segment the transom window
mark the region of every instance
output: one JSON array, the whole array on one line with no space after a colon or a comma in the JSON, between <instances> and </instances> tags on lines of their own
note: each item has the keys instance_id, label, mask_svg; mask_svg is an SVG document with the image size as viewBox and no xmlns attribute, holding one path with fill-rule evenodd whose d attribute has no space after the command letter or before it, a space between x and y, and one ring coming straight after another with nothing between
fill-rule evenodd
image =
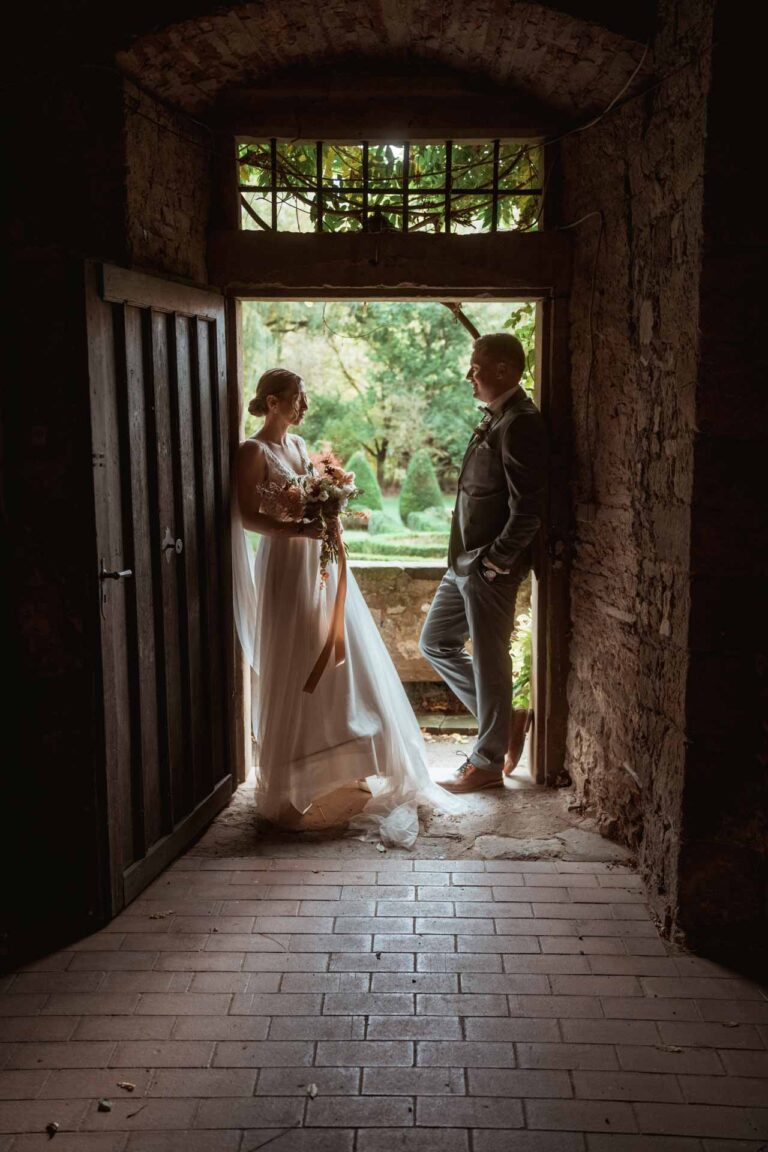
<instances>
[{"instance_id":1,"label":"transom window","mask_svg":"<svg viewBox=\"0 0 768 1152\"><path fill-rule=\"evenodd\" d=\"M542 148L528 141L356 143L271 140L238 142L242 229L300 232L388 231L469 233L535 229L538 222L542 184Z\"/></svg>"}]
</instances>

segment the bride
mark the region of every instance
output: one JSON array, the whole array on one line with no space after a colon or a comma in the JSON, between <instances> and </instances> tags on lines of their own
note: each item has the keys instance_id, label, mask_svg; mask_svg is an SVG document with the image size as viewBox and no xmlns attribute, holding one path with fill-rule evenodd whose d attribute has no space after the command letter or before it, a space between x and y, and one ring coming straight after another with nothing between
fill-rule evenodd
<instances>
[{"instance_id":1,"label":"bride","mask_svg":"<svg viewBox=\"0 0 768 1152\"><path fill-rule=\"evenodd\" d=\"M412 847L419 832L417 805L426 804L452 809L453 800L428 775L424 743L415 717L387 651L351 572L349 572L345 614L347 660L336 667L331 660L312 694L302 690L328 633L338 577L336 565L330 565L327 584L320 586L320 526L275 519L261 511L259 487L270 482L286 483L313 469L303 440L288 429L301 423L309 405L301 376L277 367L262 374L248 412L266 418L259 432L241 444L236 455L233 546L236 620L241 644L251 667L253 731L256 743L256 796L258 812L273 823L294 828L315 802L339 788L364 780L371 797L350 824L389 845ZM254 557L244 530L257 531L262 537Z\"/></svg>"}]
</instances>

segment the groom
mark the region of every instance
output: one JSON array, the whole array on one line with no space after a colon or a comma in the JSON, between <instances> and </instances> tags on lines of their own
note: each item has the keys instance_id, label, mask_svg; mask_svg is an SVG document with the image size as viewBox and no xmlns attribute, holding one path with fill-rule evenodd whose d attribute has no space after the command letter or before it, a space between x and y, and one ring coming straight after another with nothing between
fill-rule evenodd
<instances>
[{"instance_id":1,"label":"groom","mask_svg":"<svg viewBox=\"0 0 768 1152\"><path fill-rule=\"evenodd\" d=\"M467 378L472 383L473 395L485 405L483 420L473 432L461 468L449 543L448 568L435 595L419 641L420 650L478 722L478 736L470 756L442 786L453 793L466 793L501 785L511 714L512 674L509 645L514 624L516 593L533 562L533 541L541 525L548 470L548 440L543 417L519 384L526 362L521 342L511 334L495 333L476 339ZM472 643L472 657L463 648L468 637Z\"/></svg>"}]
</instances>

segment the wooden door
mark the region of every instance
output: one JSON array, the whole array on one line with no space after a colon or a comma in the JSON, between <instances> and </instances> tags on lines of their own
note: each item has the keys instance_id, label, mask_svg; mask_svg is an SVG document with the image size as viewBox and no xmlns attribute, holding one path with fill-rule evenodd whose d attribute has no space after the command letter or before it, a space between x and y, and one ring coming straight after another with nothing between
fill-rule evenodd
<instances>
[{"instance_id":1,"label":"wooden door","mask_svg":"<svg viewBox=\"0 0 768 1152\"><path fill-rule=\"evenodd\" d=\"M549 429L551 449L547 514L539 543L539 578L533 578L533 644L532 703L534 710L534 724L531 748L531 769L536 783L554 786L565 778L564 771L568 715L567 690L569 665L570 606L569 601L571 521L572 514L571 451L571 409L568 349L569 331L567 294L551 292L537 303L536 350L536 398Z\"/></svg>"},{"instance_id":2,"label":"wooden door","mask_svg":"<svg viewBox=\"0 0 768 1152\"><path fill-rule=\"evenodd\" d=\"M107 830L108 915L132 899L192 839L229 798L235 776L232 703L235 694L229 526L229 432L224 297L112 267L91 265L87 272L87 312L100 606L104 773L102 802Z\"/></svg>"}]
</instances>

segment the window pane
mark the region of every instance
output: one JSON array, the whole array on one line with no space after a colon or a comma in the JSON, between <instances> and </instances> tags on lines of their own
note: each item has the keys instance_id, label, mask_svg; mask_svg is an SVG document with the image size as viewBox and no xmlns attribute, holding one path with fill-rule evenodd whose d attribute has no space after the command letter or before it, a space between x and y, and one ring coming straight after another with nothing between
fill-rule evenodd
<instances>
[{"instance_id":1,"label":"window pane","mask_svg":"<svg viewBox=\"0 0 768 1152\"><path fill-rule=\"evenodd\" d=\"M311 232L315 231L314 215L313 211L315 200L314 194L305 194L297 192L296 196L289 193L277 193L277 227L278 231L299 232Z\"/></svg>"},{"instance_id":2,"label":"window pane","mask_svg":"<svg viewBox=\"0 0 768 1152\"><path fill-rule=\"evenodd\" d=\"M277 185L284 187L313 187L316 182L316 148L314 143L278 142L277 147Z\"/></svg>"},{"instance_id":3,"label":"window pane","mask_svg":"<svg viewBox=\"0 0 768 1152\"><path fill-rule=\"evenodd\" d=\"M324 192L324 206L323 229L329 231L358 231L362 229L363 215L363 198L361 194L349 194L334 190Z\"/></svg>"},{"instance_id":4,"label":"window pane","mask_svg":"<svg viewBox=\"0 0 768 1152\"><path fill-rule=\"evenodd\" d=\"M446 172L446 148L444 144L412 144L410 148L410 188L414 191L426 188L437 188L445 186Z\"/></svg>"},{"instance_id":5,"label":"window pane","mask_svg":"<svg viewBox=\"0 0 768 1152\"><path fill-rule=\"evenodd\" d=\"M270 146L266 144L242 145L238 145L240 170L240 183L258 187L269 187L271 183L271 161Z\"/></svg>"},{"instance_id":6,"label":"window pane","mask_svg":"<svg viewBox=\"0 0 768 1152\"><path fill-rule=\"evenodd\" d=\"M400 144L370 144L369 149L369 183L372 188L385 186L394 188L402 185L404 147Z\"/></svg>"},{"instance_id":7,"label":"window pane","mask_svg":"<svg viewBox=\"0 0 768 1152\"><path fill-rule=\"evenodd\" d=\"M402 196L382 193L372 193L369 197L368 220L368 228L372 231L402 230L402 223L403 203Z\"/></svg>"},{"instance_id":8,"label":"window pane","mask_svg":"<svg viewBox=\"0 0 768 1152\"><path fill-rule=\"evenodd\" d=\"M352 145L343 145L325 144L323 151L323 180L326 185L332 185L339 188L362 187L363 183L363 149L362 144Z\"/></svg>"},{"instance_id":9,"label":"window pane","mask_svg":"<svg viewBox=\"0 0 768 1152\"><path fill-rule=\"evenodd\" d=\"M476 188L481 187L492 188L493 172L493 158L494 146L492 142L480 144L453 144L452 153L452 183L454 188Z\"/></svg>"},{"instance_id":10,"label":"window pane","mask_svg":"<svg viewBox=\"0 0 768 1152\"><path fill-rule=\"evenodd\" d=\"M459 234L490 230L492 218L492 195L484 193L459 193L452 196L452 224L451 231Z\"/></svg>"},{"instance_id":11,"label":"window pane","mask_svg":"<svg viewBox=\"0 0 768 1152\"><path fill-rule=\"evenodd\" d=\"M431 192L411 191L409 198L409 229L413 231L436 232L445 231L445 196L443 192Z\"/></svg>"},{"instance_id":12,"label":"window pane","mask_svg":"<svg viewBox=\"0 0 768 1152\"><path fill-rule=\"evenodd\" d=\"M502 231L523 230L538 230L538 215L540 207L540 198L535 196L511 196L502 194L499 199L498 230Z\"/></svg>"},{"instance_id":13,"label":"window pane","mask_svg":"<svg viewBox=\"0 0 768 1152\"><path fill-rule=\"evenodd\" d=\"M524 141L504 144L500 145L499 170L499 188L503 190L534 188L540 187L542 182L542 171L541 167L542 151L541 147L528 145Z\"/></svg>"},{"instance_id":14,"label":"window pane","mask_svg":"<svg viewBox=\"0 0 768 1152\"><path fill-rule=\"evenodd\" d=\"M271 196L260 193L242 192L241 209L241 229L246 230L259 230L271 229ZM248 205L250 211L243 205L243 201Z\"/></svg>"}]
</instances>

